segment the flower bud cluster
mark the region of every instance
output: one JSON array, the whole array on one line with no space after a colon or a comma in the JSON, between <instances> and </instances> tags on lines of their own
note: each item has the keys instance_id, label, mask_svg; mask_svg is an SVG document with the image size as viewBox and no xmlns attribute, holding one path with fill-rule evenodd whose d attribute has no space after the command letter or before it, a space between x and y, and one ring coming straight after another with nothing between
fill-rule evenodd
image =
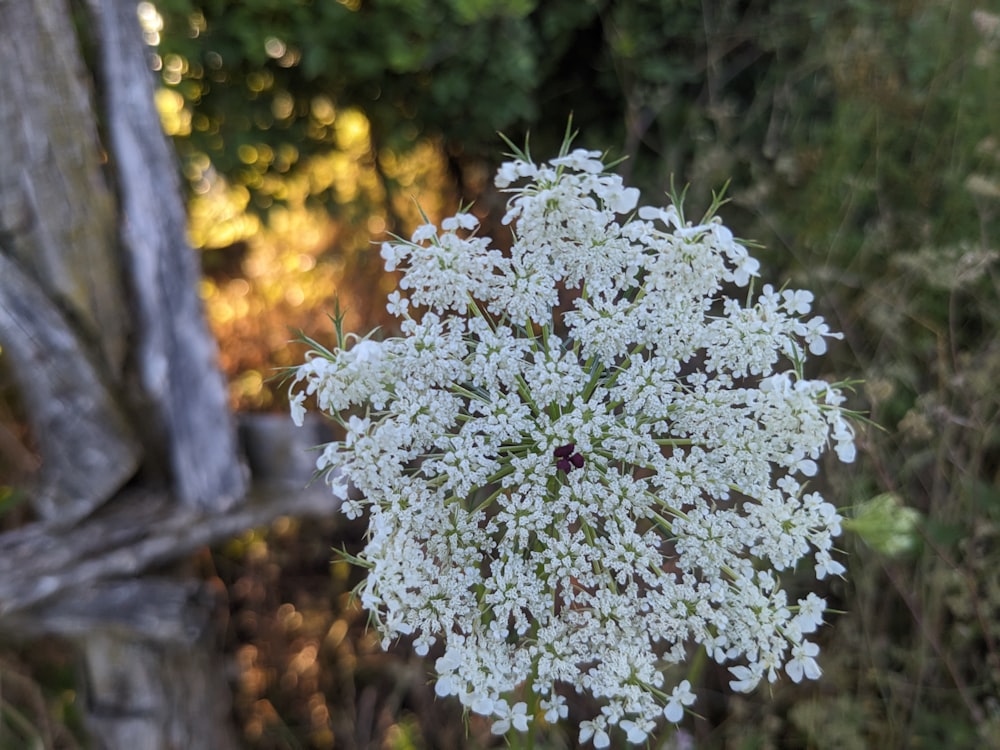
<instances>
[{"instance_id":1,"label":"flower bud cluster","mask_svg":"<svg viewBox=\"0 0 1000 750\"><path fill-rule=\"evenodd\" d=\"M814 593L790 602L777 576L809 557L818 579L845 571L832 554L841 519L833 506L805 485L829 445L844 462L854 458L854 434L839 386L803 377L805 358L823 353L831 334L821 317L808 317L813 295L804 291L750 290L760 264L716 217L687 223L679 205L638 207L639 193L605 170L600 153L566 149L561 157L538 165L524 155L501 166L495 184L511 194L504 222L512 227L513 246L502 252L478 234L479 220L467 211L381 247L387 269L403 272L387 308L400 319L402 335L379 342L342 336L332 352L317 347L297 370L291 391L293 416L300 420L307 395L345 428L345 439L325 446L318 460L347 516L368 515L369 530L361 561L369 570L361 596L386 644L408 635L421 655L437 647L436 691L491 719L497 735L566 717L567 690L597 697L600 712L580 722L580 739L606 748L614 731L642 744L661 721L678 723L696 699L688 680L668 680L698 644L732 672L732 689L746 692L783 670L793 681L819 677L818 646L809 639L823 621L825 601Z\"/></svg>"}]
</instances>

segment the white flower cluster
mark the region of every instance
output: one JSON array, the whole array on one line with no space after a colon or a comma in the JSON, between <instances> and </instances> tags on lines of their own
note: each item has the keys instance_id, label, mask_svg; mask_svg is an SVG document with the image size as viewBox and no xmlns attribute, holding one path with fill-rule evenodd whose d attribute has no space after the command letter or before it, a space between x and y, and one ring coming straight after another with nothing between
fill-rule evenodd
<instances>
[{"instance_id":1,"label":"white flower cluster","mask_svg":"<svg viewBox=\"0 0 1000 750\"><path fill-rule=\"evenodd\" d=\"M802 376L806 353L823 354L830 332L820 317L808 318L812 294L765 287L755 299L749 290L759 264L716 217L688 224L679 206L637 208L638 192L606 172L599 153L565 149L561 157L539 166L524 156L501 166L495 183L512 195L504 222L514 227L510 251L494 249L467 212L381 247L387 269L403 272L388 309L401 319L402 336L379 342L340 334L333 352L317 347L297 370L291 393L293 414L300 421L307 395L346 428L345 440L327 445L318 461L348 517L369 513L369 534L360 560L369 570L362 597L387 645L400 635L411 636L420 655L439 642L435 690L492 719L497 735L567 716L567 689L596 696L601 712L580 724L580 739L607 748L614 726L633 743L643 743L661 719L677 723L696 699L687 680L667 685L665 667L684 662L695 643L731 669L733 690L750 691L763 679L773 682L782 668L793 681L818 677L817 646L806 638L821 625L826 602L814 593L790 603L776 576L811 555L818 579L845 570L830 554L841 520L833 506L804 486L830 443L844 462L854 459L853 431L838 387ZM746 304L726 294L746 287Z\"/></svg>"}]
</instances>

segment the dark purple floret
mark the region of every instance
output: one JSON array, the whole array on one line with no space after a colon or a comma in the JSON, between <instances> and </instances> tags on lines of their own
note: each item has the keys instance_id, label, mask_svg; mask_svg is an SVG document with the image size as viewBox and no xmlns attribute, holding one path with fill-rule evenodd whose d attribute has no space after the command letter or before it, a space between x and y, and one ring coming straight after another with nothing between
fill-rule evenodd
<instances>
[{"instance_id":1,"label":"dark purple floret","mask_svg":"<svg viewBox=\"0 0 1000 750\"><path fill-rule=\"evenodd\" d=\"M575 444L571 442L560 447L555 448L553 452L554 456L559 459L566 459L575 451Z\"/></svg>"},{"instance_id":2,"label":"dark purple floret","mask_svg":"<svg viewBox=\"0 0 1000 750\"><path fill-rule=\"evenodd\" d=\"M556 463L557 469L566 473L570 472L574 468L582 468L584 464L584 458L579 452L575 452L575 443L571 443L555 448L553 452L554 457L558 459Z\"/></svg>"}]
</instances>

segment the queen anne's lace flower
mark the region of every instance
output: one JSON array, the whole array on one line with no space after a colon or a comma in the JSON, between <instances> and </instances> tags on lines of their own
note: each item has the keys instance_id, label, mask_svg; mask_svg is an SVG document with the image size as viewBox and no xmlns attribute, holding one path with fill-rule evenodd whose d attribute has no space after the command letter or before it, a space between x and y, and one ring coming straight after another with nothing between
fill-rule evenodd
<instances>
[{"instance_id":1,"label":"queen anne's lace flower","mask_svg":"<svg viewBox=\"0 0 1000 750\"><path fill-rule=\"evenodd\" d=\"M580 739L607 748L613 728L641 744L662 720L677 723L696 699L687 680L668 682L664 665L683 663L696 643L719 663L730 663L733 690L748 691L784 670L793 681L819 677L818 646L803 638L821 625L826 602L814 593L790 604L776 575L811 555L818 578L845 570L831 555L841 521L834 507L804 486L832 439L842 461L854 459L854 435L839 387L802 375L807 353L822 354L832 333L820 317L808 318L813 298L808 291L764 289L756 296L749 290L760 265L716 217L687 223L679 206L636 208L639 193L605 170L598 152L573 151L538 166L525 155L500 167L495 184L511 194L505 221L514 227L513 247L504 253L476 234L479 221L467 211L382 246L386 267L403 271L387 309L400 319L403 336L379 342L341 335L333 352L317 347L297 370L291 392L292 416L301 422L307 395L345 428L345 439L324 447L317 462L349 516L369 513L369 533L360 561L370 569L361 597L385 643L409 635L422 655L437 644L436 692L494 720L493 732L526 731L532 722L566 717L566 688L597 697L601 713L580 722ZM742 286L744 303L728 295Z\"/></svg>"}]
</instances>

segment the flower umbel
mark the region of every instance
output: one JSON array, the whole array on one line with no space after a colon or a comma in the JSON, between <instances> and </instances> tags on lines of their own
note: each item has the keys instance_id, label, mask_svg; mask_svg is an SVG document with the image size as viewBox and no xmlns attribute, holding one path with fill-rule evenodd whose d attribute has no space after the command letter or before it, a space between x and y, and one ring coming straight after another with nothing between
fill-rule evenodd
<instances>
[{"instance_id":1,"label":"flower umbel","mask_svg":"<svg viewBox=\"0 0 1000 750\"><path fill-rule=\"evenodd\" d=\"M297 370L292 387L293 416L301 418L305 393L345 428L345 440L327 445L317 461L349 515L369 514L369 532L361 560L369 569L361 597L386 645L401 635L412 636L419 654L439 643L436 692L494 720L494 732L528 731L532 722L566 717L565 689L597 697L602 711L580 723L580 739L606 748L613 730L641 744L659 721L678 722L696 698L687 679L668 683L663 666L684 663L690 646L700 643L717 662L731 664L733 690L751 691L763 677L774 682L782 668L794 680L819 677L818 647L804 638L821 624L826 602L814 594L790 603L776 575L810 556L819 577L844 570L831 554L841 519L832 505L803 486L831 441L842 459L853 459L853 431L839 386L803 377L803 363L833 336L821 318L808 318L812 294L764 286L755 298L750 290L760 265L712 212L698 224L685 221L681 205L636 208L639 193L605 170L599 152L565 150L557 160L537 165L524 154L500 167L496 184L511 194L505 222L513 227L513 247L503 253L477 234L478 220L467 211L382 246L386 266L403 272L388 307L400 320L402 336L380 342L339 335L333 352L317 347ZM745 303L729 296L743 286Z\"/></svg>"}]
</instances>

